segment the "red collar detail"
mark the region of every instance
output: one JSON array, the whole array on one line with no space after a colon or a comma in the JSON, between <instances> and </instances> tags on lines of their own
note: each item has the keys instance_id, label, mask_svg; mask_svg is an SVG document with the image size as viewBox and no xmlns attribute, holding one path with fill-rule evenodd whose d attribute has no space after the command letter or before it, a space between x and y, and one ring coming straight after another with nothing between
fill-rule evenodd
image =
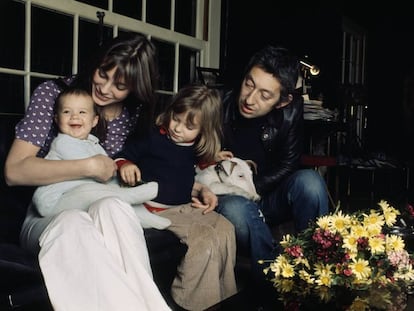
<instances>
[{"instance_id":1,"label":"red collar detail","mask_svg":"<svg viewBox=\"0 0 414 311\"><path fill-rule=\"evenodd\" d=\"M200 162L199 164L198 162L198 167L202 170L203 170L212 165L214 165L218 162Z\"/></svg>"},{"instance_id":2,"label":"red collar detail","mask_svg":"<svg viewBox=\"0 0 414 311\"><path fill-rule=\"evenodd\" d=\"M167 129L163 127L160 127L159 130L160 134L165 135L169 134L168 133Z\"/></svg>"}]
</instances>

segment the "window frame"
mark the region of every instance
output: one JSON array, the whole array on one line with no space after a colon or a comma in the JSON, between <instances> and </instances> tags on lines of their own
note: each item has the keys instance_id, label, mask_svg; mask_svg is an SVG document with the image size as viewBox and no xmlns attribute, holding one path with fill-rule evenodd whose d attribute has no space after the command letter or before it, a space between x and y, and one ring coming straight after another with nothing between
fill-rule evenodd
<instances>
[{"instance_id":1,"label":"window frame","mask_svg":"<svg viewBox=\"0 0 414 311\"><path fill-rule=\"evenodd\" d=\"M171 43L175 49L175 57L171 60L174 64L173 88L169 90L157 90L163 94L172 95L178 91L179 83L179 71L180 47L195 50L198 55L194 65L194 75L196 75L196 66L219 68L220 60L220 31L221 9L221 0L196 0L196 27L195 36L190 36L174 31L175 0L171 0L171 24L169 29L146 23L146 2L152 0L142 0L142 20L135 19L112 12L113 0L108 0L108 10L75 1L37 0L12 0L25 4L25 20L21 23L25 23L24 54L24 69L22 70L4 67L0 67L0 73L4 73L24 77L24 105L26 110L31 96L31 78L54 78L58 76L44 72L35 72L31 70L30 48L31 44L31 9L35 6L65 14L73 17L73 37L67 39L73 41L72 74L76 74L78 69L78 50L79 22L81 18L95 22L99 22L97 11L103 11L105 15L103 21L105 25L113 28L113 35L117 36L120 29L142 33L149 38Z\"/></svg>"}]
</instances>

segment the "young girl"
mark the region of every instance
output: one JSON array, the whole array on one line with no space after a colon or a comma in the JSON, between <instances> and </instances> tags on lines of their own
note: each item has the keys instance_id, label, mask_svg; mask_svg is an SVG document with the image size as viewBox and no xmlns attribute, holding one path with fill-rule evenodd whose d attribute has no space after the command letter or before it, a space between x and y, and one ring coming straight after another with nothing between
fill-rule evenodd
<instances>
[{"instance_id":1,"label":"young girl","mask_svg":"<svg viewBox=\"0 0 414 311\"><path fill-rule=\"evenodd\" d=\"M234 270L236 250L234 228L224 217L213 211L217 204L217 199L206 186L195 182L195 165L199 162L213 162L220 149L221 119L220 115L221 107L220 97L217 90L210 89L204 85L191 85L181 89L164 112L157 119L156 126L148 137L127 143L123 151L118 154L116 160L122 180L131 186L141 181L158 181L159 189L157 198L145 204L148 209L166 218L170 219L172 223L168 228L178 236L188 246L188 250L180 266L172 287L172 295L177 304L188 310L203 310L236 293ZM203 205L198 196L204 192L211 193L211 200L205 200ZM202 208L194 208L193 203Z\"/></svg>"}]
</instances>

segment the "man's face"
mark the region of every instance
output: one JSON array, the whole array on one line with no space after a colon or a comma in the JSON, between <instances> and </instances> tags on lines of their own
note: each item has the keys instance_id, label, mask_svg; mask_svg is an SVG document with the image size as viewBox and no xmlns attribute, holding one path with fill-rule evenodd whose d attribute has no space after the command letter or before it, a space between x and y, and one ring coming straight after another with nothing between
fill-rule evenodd
<instances>
[{"instance_id":1,"label":"man's face","mask_svg":"<svg viewBox=\"0 0 414 311\"><path fill-rule=\"evenodd\" d=\"M239 110L241 115L246 118L255 118L266 115L274 108L280 108L288 104L290 102L284 103L279 103L281 87L280 82L271 74L258 67L253 67L247 74L244 79L241 86L241 90L238 102Z\"/></svg>"}]
</instances>

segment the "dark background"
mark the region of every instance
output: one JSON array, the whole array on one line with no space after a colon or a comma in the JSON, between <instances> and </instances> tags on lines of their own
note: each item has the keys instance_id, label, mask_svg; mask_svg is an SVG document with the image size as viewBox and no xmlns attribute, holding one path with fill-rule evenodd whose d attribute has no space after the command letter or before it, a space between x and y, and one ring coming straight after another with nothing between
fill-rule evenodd
<instances>
[{"instance_id":1,"label":"dark background","mask_svg":"<svg viewBox=\"0 0 414 311\"><path fill-rule=\"evenodd\" d=\"M313 88L324 94L324 107L343 109L344 99L343 88L340 84L341 66L342 17L345 16L367 31L367 43L366 82L361 91L361 102L368 107L366 111L367 125L364 131L364 140L362 146L366 152L382 153L387 156L409 161L413 160L414 140L414 100L407 101L404 96L406 91L414 93L414 82L405 87L405 83L413 75L414 55L413 41L414 37L414 18L407 4L396 1L383 3L375 2L367 4L362 1L309 1L305 3L292 1L257 0L251 1L223 0L225 8L223 15L221 67L225 84L238 86L245 64L254 52L268 44L285 46L299 56L308 55L310 60L321 68L321 74L314 82Z\"/></svg>"}]
</instances>

